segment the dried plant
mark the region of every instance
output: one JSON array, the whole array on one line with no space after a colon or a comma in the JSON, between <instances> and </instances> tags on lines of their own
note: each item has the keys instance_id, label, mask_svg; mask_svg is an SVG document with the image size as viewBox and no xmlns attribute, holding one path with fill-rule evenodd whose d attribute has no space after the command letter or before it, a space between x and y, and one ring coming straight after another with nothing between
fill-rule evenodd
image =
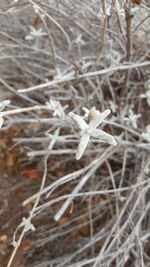
<instances>
[{"instance_id":1,"label":"dried plant","mask_svg":"<svg viewBox=\"0 0 150 267\"><path fill-rule=\"evenodd\" d=\"M56 267L104 266L131 267L136 266L147 267L150 261L149 244L150 236L149 231L150 219L149 214L150 208L149 195L150 145L149 72L149 34L150 6L148 1L109 0L96 1L63 0L55 1L42 0L6 1L2 0L0 4L1 21L0 40L1 57L0 72L0 118L1 138L0 147L1 151L0 166L6 168L2 176L2 187L0 194L4 198L2 210L7 210L6 206L15 202L18 207L12 215L14 209L9 209L10 214L2 218L12 217L4 225L0 225L4 235L7 231L8 239L1 251L8 251L7 267L15 266L42 267L51 266ZM16 157L20 167L14 175L7 169L8 161L13 169L14 162L11 157L14 153L18 153ZM31 169L35 171L38 182L34 178ZM16 197L19 191L19 201L14 201ZM11 201L5 198L6 194L10 195ZM33 179L25 179L25 173ZM10 143L10 136L14 138ZM8 142L3 139L8 137Z\"/></svg>"}]
</instances>

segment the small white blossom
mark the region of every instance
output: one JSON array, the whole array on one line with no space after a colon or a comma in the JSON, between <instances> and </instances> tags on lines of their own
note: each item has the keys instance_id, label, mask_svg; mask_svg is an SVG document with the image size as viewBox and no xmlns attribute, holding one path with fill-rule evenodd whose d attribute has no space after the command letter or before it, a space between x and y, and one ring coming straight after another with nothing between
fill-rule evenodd
<instances>
[{"instance_id":1,"label":"small white blossom","mask_svg":"<svg viewBox=\"0 0 150 267\"><path fill-rule=\"evenodd\" d=\"M0 130L3 124L3 114L5 113L2 112L5 107L10 104L10 100L5 100L1 102L0 105Z\"/></svg>"},{"instance_id":2,"label":"small white blossom","mask_svg":"<svg viewBox=\"0 0 150 267\"><path fill-rule=\"evenodd\" d=\"M85 113L83 117L84 119L88 118L89 114L90 111L85 107L82 107L82 109L84 112Z\"/></svg>"},{"instance_id":3,"label":"small white blossom","mask_svg":"<svg viewBox=\"0 0 150 267\"><path fill-rule=\"evenodd\" d=\"M145 166L147 167L144 169L144 172L148 175L150 175L150 170L149 166Z\"/></svg>"},{"instance_id":4,"label":"small white blossom","mask_svg":"<svg viewBox=\"0 0 150 267\"><path fill-rule=\"evenodd\" d=\"M42 28L38 29L38 30L31 26L29 26L30 30L29 36L28 34L25 38L25 40L33 40L40 37L48 35L45 33L45 31L44 33Z\"/></svg>"},{"instance_id":5,"label":"small white blossom","mask_svg":"<svg viewBox=\"0 0 150 267\"><path fill-rule=\"evenodd\" d=\"M142 133L142 135L144 139L145 140L149 142L150 142L150 125L147 125L146 128L146 132L144 133Z\"/></svg>"},{"instance_id":6,"label":"small white blossom","mask_svg":"<svg viewBox=\"0 0 150 267\"><path fill-rule=\"evenodd\" d=\"M150 90L147 90L145 93L140 95L141 98L145 98L149 106L150 106Z\"/></svg>"},{"instance_id":7,"label":"small white blossom","mask_svg":"<svg viewBox=\"0 0 150 267\"><path fill-rule=\"evenodd\" d=\"M59 136L60 130L60 128L57 128L54 133L53 135L48 133L45 134L50 138L51 141L48 147L49 150L52 150L54 146L57 141L62 142L66 141L65 140L65 138L61 136Z\"/></svg>"},{"instance_id":8,"label":"small white blossom","mask_svg":"<svg viewBox=\"0 0 150 267\"><path fill-rule=\"evenodd\" d=\"M0 130L3 124L3 119L1 115L0 116Z\"/></svg>"},{"instance_id":9,"label":"small white blossom","mask_svg":"<svg viewBox=\"0 0 150 267\"><path fill-rule=\"evenodd\" d=\"M106 9L106 16L110 16L111 14L111 6L109 5Z\"/></svg>"},{"instance_id":10,"label":"small white blossom","mask_svg":"<svg viewBox=\"0 0 150 267\"><path fill-rule=\"evenodd\" d=\"M34 11L37 15L39 12L39 6L34 3L32 6L34 10Z\"/></svg>"},{"instance_id":11,"label":"small white blossom","mask_svg":"<svg viewBox=\"0 0 150 267\"><path fill-rule=\"evenodd\" d=\"M63 76L59 68L56 68L56 75L54 75L54 80L59 80L63 78Z\"/></svg>"},{"instance_id":12,"label":"small white blossom","mask_svg":"<svg viewBox=\"0 0 150 267\"><path fill-rule=\"evenodd\" d=\"M98 19L101 19L103 16L102 9L100 8L97 14Z\"/></svg>"},{"instance_id":13,"label":"small white blossom","mask_svg":"<svg viewBox=\"0 0 150 267\"><path fill-rule=\"evenodd\" d=\"M79 34L75 40L72 42L79 45L84 45L85 43L83 39L82 38L82 34Z\"/></svg>"},{"instance_id":14,"label":"small white blossom","mask_svg":"<svg viewBox=\"0 0 150 267\"><path fill-rule=\"evenodd\" d=\"M10 100L5 100L1 102L0 105L0 112L3 111L3 110L6 106L10 104Z\"/></svg>"},{"instance_id":15,"label":"small white blossom","mask_svg":"<svg viewBox=\"0 0 150 267\"><path fill-rule=\"evenodd\" d=\"M20 227L25 227L25 232L29 231L30 230L35 231L35 227L31 222L29 219L30 218L24 218L23 216L22 221L20 225Z\"/></svg>"},{"instance_id":16,"label":"small white blossom","mask_svg":"<svg viewBox=\"0 0 150 267\"><path fill-rule=\"evenodd\" d=\"M117 109L117 105L112 101L110 99L109 104L112 112L115 113Z\"/></svg>"},{"instance_id":17,"label":"small white blossom","mask_svg":"<svg viewBox=\"0 0 150 267\"><path fill-rule=\"evenodd\" d=\"M129 109L129 114L128 118L124 118L124 121L130 122L135 129L137 128L137 121L139 117L140 119L141 115L139 114L135 114L132 109Z\"/></svg>"},{"instance_id":18,"label":"small white blossom","mask_svg":"<svg viewBox=\"0 0 150 267\"><path fill-rule=\"evenodd\" d=\"M13 236L13 240L12 244L15 248L18 244L18 242L16 242L15 237L16 239L16 234L19 228L24 227L24 231L27 232L30 230L35 231L35 227L31 222L29 218L24 218L23 216L22 221L21 223L20 223L15 231L14 235Z\"/></svg>"},{"instance_id":19,"label":"small white blossom","mask_svg":"<svg viewBox=\"0 0 150 267\"><path fill-rule=\"evenodd\" d=\"M68 106L69 105L65 105L63 108L60 102L55 100L52 100L52 99L48 102L46 102L46 106L47 104L53 111L53 115L54 117L58 117L60 118L65 117L65 113L64 111Z\"/></svg>"},{"instance_id":20,"label":"small white blossom","mask_svg":"<svg viewBox=\"0 0 150 267\"><path fill-rule=\"evenodd\" d=\"M72 112L69 113L70 118L72 118L78 125L80 129L80 133L81 137L77 150L76 155L76 159L79 160L83 154L89 141L91 136L97 138L101 140L101 142L107 143L112 145L116 145L117 144L113 136L112 136L101 130L96 129L104 120L110 113L110 112L109 108L102 113L97 114L98 111L95 110L96 114L95 118L92 118L88 124L79 116L75 114ZM93 112L94 109L92 107L91 111Z\"/></svg>"}]
</instances>

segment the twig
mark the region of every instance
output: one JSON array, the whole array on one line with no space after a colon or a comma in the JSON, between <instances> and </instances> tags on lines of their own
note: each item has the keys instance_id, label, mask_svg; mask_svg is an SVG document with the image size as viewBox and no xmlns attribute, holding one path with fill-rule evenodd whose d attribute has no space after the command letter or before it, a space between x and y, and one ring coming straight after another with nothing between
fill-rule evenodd
<instances>
[{"instance_id":1,"label":"twig","mask_svg":"<svg viewBox=\"0 0 150 267\"><path fill-rule=\"evenodd\" d=\"M27 218L30 223L32 219L35 211L38 205L40 199L40 195L42 194L39 194L43 191L46 180L47 174L47 163L49 155L49 153L45 156L44 165L44 172L40 188L39 193L36 198L35 202L31 211L28 218ZM25 225L22 231L18 241L17 240L16 245L14 249L7 265L7 267L10 267L13 261L17 251L20 245L25 233L26 233L26 227Z\"/></svg>"},{"instance_id":2,"label":"twig","mask_svg":"<svg viewBox=\"0 0 150 267\"><path fill-rule=\"evenodd\" d=\"M127 1L124 8L125 10L126 26L126 36L127 40L126 44L127 58L127 62L130 62L132 58L132 41L133 43L132 38L133 40L132 33L132 22L133 16L131 12L131 0L129 4L128 1L128 0ZM125 72L125 77L124 82L121 93L121 97L123 97L125 93L128 86L129 78L130 74L130 70L128 68Z\"/></svg>"},{"instance_id":3,"label":"twig","mask_svg":"<svg viewBox=\"0 0 150 267\"><path fill-rule=\"evenodd\" d=\"M94 76L101 75L111 72L122 70L126 70L134 68L142 67L150 65L150 62L147 62L143 61L145 62L129 64L117 66L118 67L113 67L106 69L98 71L92 72L88 72L84 74L78 76L78 79L80 79ZM76 79L75 75L74 77L65 77L61 79L48 82L38 85L23 89L19 89L18 92L19 93L27 93L36 90L48 87L53 86L57 84L58 84L71 81L76 80Z\"/></svg>"},{"instance_id":4,"label":"twig","mask_svg":"<svg viewBox=\"0 0 150 267\"><path fill-rule=\"evenodd\" d=\"M113 151L117 149L112 148L108 148L102 155L98 160L97 164L91 168L91 170L84 176L83 177L75 188L72 192L72 193L71 197L68 198L57 213L56 214L54 217L55 220L58 221L59 221L59 220L65 211L71 203L72 202L74 198L74 194L77 194L83 187L92 174L92 172L93 174L96 170L106 159L107 158L115 152Z\"/></svg>"},{"instance_id":5,"label":"twig","mask_svg":"<svg viewBox=\"0 0 150 267\"><path fill-rule=\"evenodd\" d=\"M104 19L103 24L102 32L100 36L100 45L98 57L91 70L93 71L96 65L97 65L104 54L105 50L106 42L107 33L107 29L109 17L110 16L106 10L106 0L103 0L102 3Z\"/></svg>"},{"instance_id":6,"label":"twig","mask_svg":"<svg viewBox=\"0 0 150 267\"><path fill-rule=\"evenodd\" d=\"M145 181L138 183L135 184L131 186L125 187L121 187L113 189L110 189L86 192L77 193L73 195L75 199L76 198L82 197L89 196L87 197L101 195L105 195L110 194L112 198L113 196L119 198L118 195L123 192L127 192L131 191L135 188L139 189L138 188L145 185L146 187L149 182L147 181L149 180L145 180ZM36 211L39 212L39 211L51 206L52 205L63 200L69 199L72 198L72 192L71 194L67 194L56 198L49 201L41 205L36 208ZM30 201L29 202L27 198L27 203L26 200L22 204L23 206L27 205Z\"/></svg>"}]
</instances>

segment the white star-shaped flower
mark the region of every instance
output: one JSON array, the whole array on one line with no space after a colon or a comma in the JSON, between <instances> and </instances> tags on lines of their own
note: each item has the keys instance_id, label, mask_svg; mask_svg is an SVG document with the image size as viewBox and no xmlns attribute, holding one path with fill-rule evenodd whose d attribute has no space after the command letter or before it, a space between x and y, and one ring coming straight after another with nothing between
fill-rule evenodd
<instances>
[{"instance_id":1,"label":"white star-shaped flower","mask_svg":"<svg viewBox=\"0 0 150 267\"><path fill-rule=\"evenodd\" d=\"M62 106L60 102L52 99L48 102L46 102L46 105L50 107L53 111L53 115L54 117L58 117L60 118L65 117L65 110L68 106L69 105Z\"/></svg>"},{"instance_id":2,"label":"white star-shaped flower","mask_svg":"<svg viewBox=\"0 0 150 267\"><path fill-rule=\"evenodd\" d=\"M42 28L37 29L33 28L35 27L29 26L30 30L29 36L28 34L25 38L25 40L33 40L40 37L48 35L45 33L45 31L44 33Z\"/></svg>"},{"instance_id":3,"label":"white star-shaped flower","mask_svg":"<svg viewBox=\"0 0 150 267\"><path fill-rule=\"evenodd\" d=\"M35 231L36 228L35 227L31 222L31 220L32 219L28 218L23 217L22 220L22 221L18 226L15 231L13 237L12 245L15 247L19 244L18 243L16 240L16 235L18 231L19 228L24 227L24 232L28 232L30 230Z\"/></svg>"},{"instance_id":4,"label":"white star-shaped flower","mask_svg":"<svg viewBox=\"0 0 150 267\"><path fill-rule=\"evenodd\" d=\"M88 143L91 136L97 138L101 140L101 142L106 143L113 145L115 145L117 144L114 138L114 137L109 134L108 134L102 130L96 129L104 120L110 113L110 110L108 109L101 113L100 113L93 108L92 107L91 112L92 114L91 119L88 125L80 116L77 115L72 112L69 113L69 115L78 125L80 129L80 133L81 137L77 150L76 155L76 159L79 160L83 154L86 148ZM93 112L94 110L96 115L94 118L93 114ZM89 114L90 116L90 111Z\"/></svg>"},{"instance_id":5,"label":"white star-shaped flower","mask_svg":"<svg viewBox=\"0 0 150 267\"><path fill-rule=\"evenodd\" d=\"M142 116L139 114L135 114L132 109L129 109L129 116L124 118L124 121L130 122L135 129L137 128L137 120Z\"/></svg>"}]
</instances>

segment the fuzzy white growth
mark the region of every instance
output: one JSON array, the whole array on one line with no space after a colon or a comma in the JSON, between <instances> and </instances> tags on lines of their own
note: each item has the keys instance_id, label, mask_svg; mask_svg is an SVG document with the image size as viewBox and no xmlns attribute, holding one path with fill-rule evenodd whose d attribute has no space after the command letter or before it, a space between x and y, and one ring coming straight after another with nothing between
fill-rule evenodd
<instances>
[{"instance_id":1,"label":"fuzzy white growth","mask_svg":"<svg viewBox=\"0 0 150 267\"><path fill-rule=\"evenodd\" d=\"M96 116L92 118L88 124L79 116L71 112L72 113L69 113L70 118L71 118L76 122L79 127L81 131L80 132L81 137L76 153L76 160L79 160L83 154L88 144L89 140L91 136L97 138L101 140L101 142L107 143L111 145L115 145L117 144L113 136L101 130L97 129L96 129L104 120L110 113L110 111L108 108L107 110L101 113L97 113L96 109L95 112ZM95 108L93 109L92 107L92 113Z\"/></svg>"}]
</instances>

